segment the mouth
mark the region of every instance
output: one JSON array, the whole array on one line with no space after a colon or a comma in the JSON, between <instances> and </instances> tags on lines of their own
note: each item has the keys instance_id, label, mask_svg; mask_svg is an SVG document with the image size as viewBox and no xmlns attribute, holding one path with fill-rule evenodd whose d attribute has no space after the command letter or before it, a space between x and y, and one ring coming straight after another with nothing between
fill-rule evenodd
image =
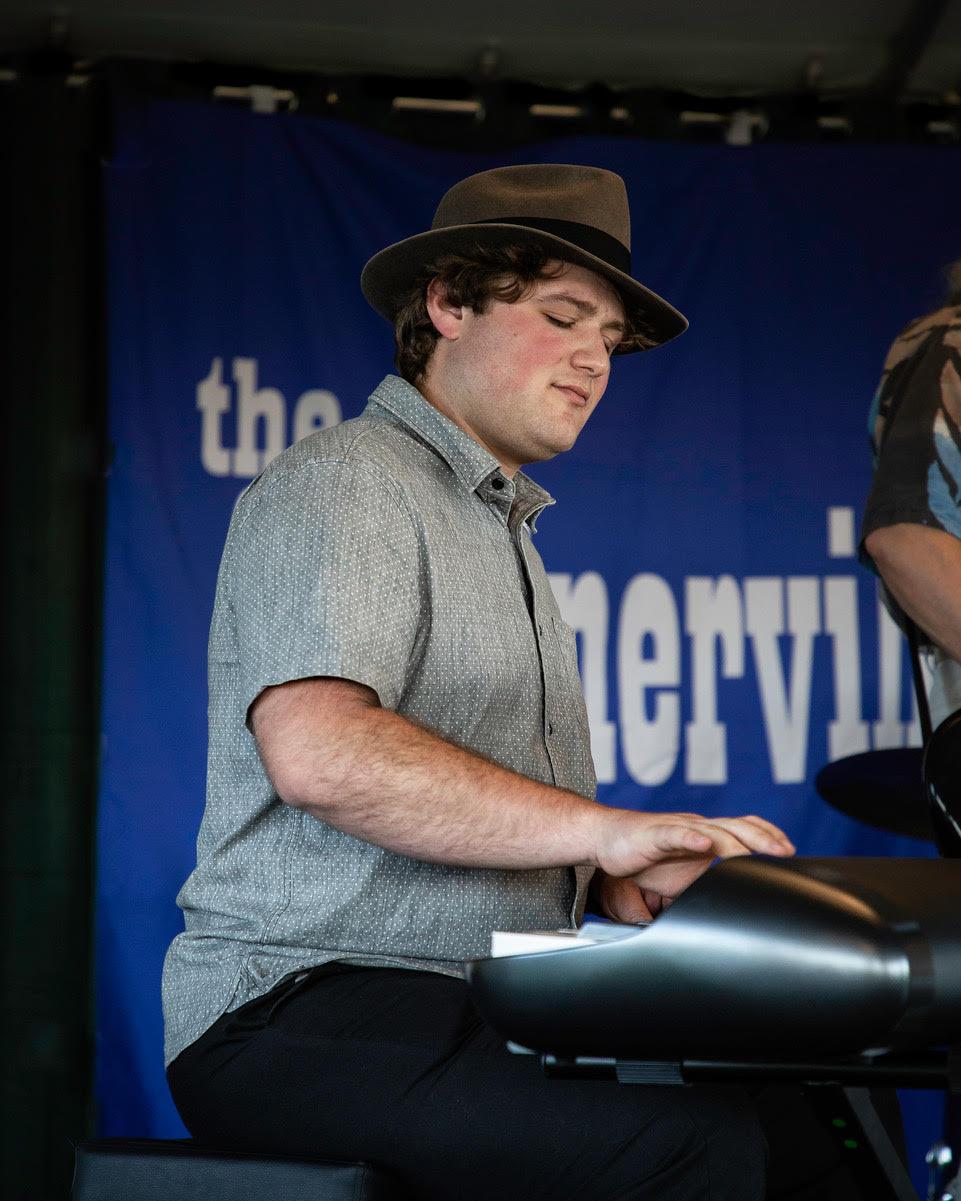
<instances>
[{"instance_id":1,"label":"mouth","mask_svg":"<svg viewBox=\"0 0 961 1201\"><path fill-rule=\"evenodd\" d=\"M589 391L579 385L563 385L555 384L554 386L560 391L573 403L580 406L585 406L589 400Z\"/></svg>"}]
</instances>

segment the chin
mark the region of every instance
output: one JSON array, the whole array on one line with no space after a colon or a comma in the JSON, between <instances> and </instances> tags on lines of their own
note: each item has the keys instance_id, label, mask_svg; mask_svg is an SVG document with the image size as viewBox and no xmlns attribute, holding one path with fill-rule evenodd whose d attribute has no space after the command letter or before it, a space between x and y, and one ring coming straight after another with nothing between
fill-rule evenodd
<instances>
[{"instance_id":1,"label":"chin","mask_svg":"<svg viewBox=\"0 0 961 1201\"><path fill-rule=\"evenodd\" d=\"M536 452L532 451L530 456L526 461L530 463L550 460L570 450L574 445L577 439L574 439L561 445L545 446L540 447Z\"/></svg>"},{"instance_id":2,"label":"chin","mask_svg":"<svg viewBox=\"0 0 961 1201\"><path fill-rule=\"evenodd\" d=\"M579 429L574 432L565 436L558 436L554 441L552 455L566 452L573 448L576 443L581 431Z\"/></svg>"}]
</instances>

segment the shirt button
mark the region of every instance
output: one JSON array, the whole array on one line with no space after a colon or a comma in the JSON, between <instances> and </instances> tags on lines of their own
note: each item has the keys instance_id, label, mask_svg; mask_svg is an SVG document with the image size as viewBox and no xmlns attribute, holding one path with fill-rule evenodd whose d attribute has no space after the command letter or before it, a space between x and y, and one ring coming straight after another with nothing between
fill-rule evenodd
<instances>
[{"instance_id":1,"label":"shirt button","mask_svg":"<svg viewBox=\"0 0 961 1201\"><path fill-rule=\"evenodd\" d=\"M505 481L499 477L494 477L491 482L491 486L496 490L501 491L505 486Z\"/></svg>"},{"instance_id":2,"label":"shirt button","mask_svg":"<svg viewBox=\"0 0 961 1201\"><path fill-rule=\"evenodd\" d=\"M537 629L539 633L542 637L544 633L544 629L543 624L539 623L538 623Z\"/></svg>"},{"instance_id":3,"label":"shirt button","mask_svg":"<svg viewBox=\"0 0 961 1201\"><path fill-rule=\"evenodd\" d=\"M553 725L550 721L547 726L547 732L549 736L553 735Z\"/></svg>"}]
</instances>

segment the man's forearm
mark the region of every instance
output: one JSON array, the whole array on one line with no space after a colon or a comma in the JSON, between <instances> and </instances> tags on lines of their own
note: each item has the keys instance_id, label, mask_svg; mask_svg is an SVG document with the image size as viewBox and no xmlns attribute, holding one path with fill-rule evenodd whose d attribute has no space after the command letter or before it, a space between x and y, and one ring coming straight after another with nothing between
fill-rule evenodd
<instances>
[{"instance_id":1,"label":"man's forearm","mask_svg":"<svg viewBox=\"0 0 961 1201\"><path fill-rule=\"evenodd\" d=\"M343 684L333 720L312 703L312 680L288 686L266 711L254 713L254 729L267 770L283 800L346 832L396 852L426 860L460 866L534 868L596 862L595 834L607 811L597 803L561 789L543 785L456 746L391 711L357 699L355 685ZM327 690L338 689L338 682L326 681Z\"/></svg>"},{"instance_id":2,"label":"man's forearm","mask_svg":"<svg viewBox=\"0 0 961 1201\"><path fill-rule=\"evenodd\" d=\"M912 523L899 523L875 531L866 538L865 545L887 587L897 602L926 635L954 659L961 661L961 541L943 531Z\"/></svg>"},{"instance_id":3,"label":"man's forearm","mask_svg":"<svg viewBox=\"0 0 961 1201\"><path fill-rule=\"evenodd\" d=\"M267 773L282 800L345 832L412 858L464 867L530 869L586 864L598 867L610 877L631 878L640 889L669 901L706 869L714 857L758 851L781 855L793 853L793 846L781 831L759 817L707 818L694 814L652 814L609 808L571 792L534 781L454 745L393 712L381 708L373 691L346 680L308 678L265 690L251 708L250 721Z\"/></svg>"}]
</instances>

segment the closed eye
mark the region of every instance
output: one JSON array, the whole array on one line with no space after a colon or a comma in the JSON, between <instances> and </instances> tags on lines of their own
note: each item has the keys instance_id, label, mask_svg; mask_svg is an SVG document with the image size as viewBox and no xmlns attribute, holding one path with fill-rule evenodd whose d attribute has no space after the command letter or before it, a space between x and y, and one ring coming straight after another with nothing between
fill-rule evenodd
<instances>
[{"instance_id":1,"label":"closed eye","mask_svg":"<svg viewBox=\"0 0 961 1201\"><path fill-rule=\"evenodd\" d=\"M546 313L544 315L549 322L556 327L569 330L573 328L576 323L576 319L562 319ZM619 342L616 340L612 342L605 338L604 340L606 349L609 356L611 355Z\"/></svg>"}]
</instances>

